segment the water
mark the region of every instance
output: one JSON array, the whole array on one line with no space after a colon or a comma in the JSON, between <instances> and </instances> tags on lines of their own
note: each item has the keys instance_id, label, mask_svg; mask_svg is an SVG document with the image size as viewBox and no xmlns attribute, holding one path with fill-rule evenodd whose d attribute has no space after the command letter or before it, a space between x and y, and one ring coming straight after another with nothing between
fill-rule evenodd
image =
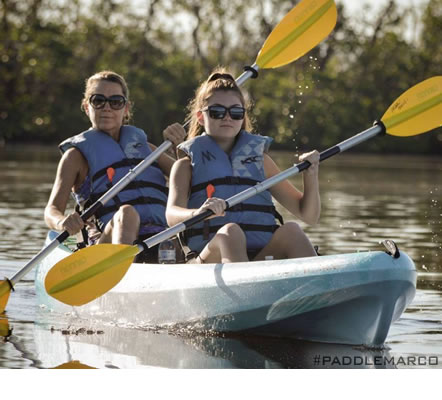
<instances>
[{"instance_id":1,"label":"water","mask_svg":"<svg viewBox=\"0 0 442 400\"><path fill-rule=\"evenodd\" d=\"M384 349L378 350L255 337L190 335L184 332L169 333L159 330L143 330L99 325L65 316L51 314L36 305L32 271L17 285L8 302L6 314L0 316L0 368L51 368L65 365L101 368L382 368L442 368L442 266L440 261L442 250L441 225L442 159L422 157L370 156L342 154L324 162L320 169L322 212L320 224L305 229L322 254L329 254L380 249L379 241L390 237L413 258L419 271L418 290L415 299L399 321L392 326ZM53 149L33 148L0 152L0 276L10 277L41 248L46 234L43 213L55 174L58 155ZM273 155L282 169L291 166L296 160L292 154L278 153ZM300 176L292 180L301 187ZM286 221L291 218L281 210Z\"/></svg>"}]
</instances>

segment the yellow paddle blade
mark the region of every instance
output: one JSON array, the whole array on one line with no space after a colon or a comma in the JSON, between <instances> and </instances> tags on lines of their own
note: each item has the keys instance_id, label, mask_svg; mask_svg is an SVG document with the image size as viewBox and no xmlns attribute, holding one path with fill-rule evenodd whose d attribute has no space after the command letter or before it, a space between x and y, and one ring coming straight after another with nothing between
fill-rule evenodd
<instances>
[{"instance_id":1,"label":"yellow paddle blade","mask_svg":"<svg viewBox=\"0 0 442 400\"><path fill-rule=\"evenodd\" d=\"M0 314L4 312L6 305L8 301L11 289L11 287L8 281L4 280L0 280Z\"/></svg>"},{"instance_id":2,"label":"yellow paddle blade","mask_svg":"<svg viewBox=\"0 0 442 400\"><path fill-rule=\"evenodd\" d=\"M109 244L99 244L78 251L57 263L47 274L45 280L45 287L48 294L60 301L66 304L77 306L85 304L97 298L105 293L115 286L123 277L132 263L135 256L139 251L137 246Z\"/></svg>"},{"instance_id":3,"label":"yellow paddle blade","mask_svg":"<svg viewBox=\"0 0 442 400\"><path fill-rule=\"evenodd\" d=\"M0 337L4 337L5 338L9 337L12 331L9 326L9 322L7 318L1 318L0 316Z\"/></svg>"},{"instance_id":4,"label":"yellow paddle blade","mask_svg":"<svg viewBox=\"0 0 442 400\"><path fill-rule=\"evenodd\" d=\"M57 366L52 368L53 369L97 369L94 367L92 367L88 365L84 364L79 361L75 360L69 362L61 364Z\"/></svg>"},{"instance_id":5,"label":"yellow paddle blade","mask_svg":"<svg viewBox=\"0 0 442 400\"><path fill-rule=\"evenodd\" d=\"M428 79L414 86L401 95L388 109L381 119L385 126L388 134L396 136L413 136L436 128L442 126L442 76L437 76Z\"/></svg>"},{"instance_id":6,"label":"yellow paddle blade","mask_svg":"<svg viewBox=\"0 0 442 400\"><path fill-rule=\"evenodd\" d=\"M336 23L337 17L337 13L336 6L333 0L303 0L294 7L278 24L267 39L260 51L257 57L256 63L259 68L276 68L287 64L302 56L323 40L333 29Z\"/></svg>"}]
</instances>

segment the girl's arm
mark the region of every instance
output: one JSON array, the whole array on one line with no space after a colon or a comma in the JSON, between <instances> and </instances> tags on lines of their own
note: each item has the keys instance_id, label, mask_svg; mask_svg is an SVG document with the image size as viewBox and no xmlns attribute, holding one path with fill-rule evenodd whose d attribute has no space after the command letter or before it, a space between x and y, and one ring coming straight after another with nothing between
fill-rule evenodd
<instances>
[{"instance_id":1,"label":"girl's arm","mask_svg":"<svg viewBox=\"0 0 442 400\"><path fill-rule=\"evenodd\" d=\"M192 169L190 159L184 158L175 162L171 171L169 183L169 193L166 211L166 218L169 226L172 226L185 220L193 216L195 210L191 210L187 208L192 174Z\"/></svg>"},{"instance_id":2,"label":"girl's arm","mask_svg":"<svg viewBox=\"0 0 442 400\"><path fill-rule=\"evenodd\" d=\"M304 192L300 191L296 188L287 180L280 182L269 189L273 197L283 206L294 215L304 222L311 225L315 224L319 221L321 207L318 177L319 153L316 151L300 155L300 161L308 160L312 164L307 170L303 172L303 178ZM272 177L280 172L280 169L268 154L264 154L264 167L266 178Z\"/></svg>"}]
</instances>

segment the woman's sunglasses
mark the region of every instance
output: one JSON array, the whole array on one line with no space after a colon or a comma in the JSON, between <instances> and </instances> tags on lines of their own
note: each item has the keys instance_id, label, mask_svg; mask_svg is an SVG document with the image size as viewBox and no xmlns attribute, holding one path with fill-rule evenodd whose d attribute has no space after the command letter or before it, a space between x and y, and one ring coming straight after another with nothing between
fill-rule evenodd
<instances>
[{"instance_id":1,"label":"woman's sunglasses","mask_svg":"<svg viewBox=\"0 0 442 400\"><path fill-rule=\"evenodd\" d=\"M233 106L229 108L219 105L207 106L209 107L201 111L208 111L209 117L213 119L221 119L225 118L226 114L228 112L232 120L240 120L244 119L245 115L245 108L238 106Z\"/></svg>"},{"instance_id":2,"label":"woman's sunglasses","mask_svg":"<svg viewBox=\"0 0 442 400\"><path fill-rule=\"evenodd\" d=\"M101 109L105 107L106 102L108 102L110 106L113 110L121 110L126 104L127 100L124 96L120 95L113 95L109 97L99 94L94 94L89 98L89 102L94 109Z\"/></svg>"}]
</instances>

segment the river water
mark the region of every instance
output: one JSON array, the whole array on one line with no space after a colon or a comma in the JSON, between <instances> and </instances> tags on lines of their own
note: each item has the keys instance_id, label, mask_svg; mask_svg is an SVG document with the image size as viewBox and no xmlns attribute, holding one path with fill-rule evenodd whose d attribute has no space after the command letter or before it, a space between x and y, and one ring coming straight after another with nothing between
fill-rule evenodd
<instances>
[{"instance_id":1,"label":"river water","mask_svg":"<svg viewBox=\"0 0 442 400\"><path fill-rule=\"evenodd\" d=\"M371 368L442 368L442 362L442 157L385 156L349 154L336 155L320 166L322 209L321 221L317 226L304 228L314 243L318 245L322 254L329 254L382 249L379 242L385 238L393 239L414 261L419 272L417 294L411 305L391 328L384 349L379 350L254 337L216 336L193 335L107 326L84 326L74 329L75 321L66 316L54 315L40 308L36 301L32 271L17 285L8 302L6 313L0 316L0 368L50 368L61 366L108 368ZM10 277L41 248L47 232L43 219L43 210L50 192L59 156L52 148L32 147L24 149L0 149L0 276ZM281 168L287 168L297 161L292 153L273 153ZM300 177L293 177L293 183L301 185ZM280 209L286 220L291 218Z\"/></svg>"}]
</instances>

